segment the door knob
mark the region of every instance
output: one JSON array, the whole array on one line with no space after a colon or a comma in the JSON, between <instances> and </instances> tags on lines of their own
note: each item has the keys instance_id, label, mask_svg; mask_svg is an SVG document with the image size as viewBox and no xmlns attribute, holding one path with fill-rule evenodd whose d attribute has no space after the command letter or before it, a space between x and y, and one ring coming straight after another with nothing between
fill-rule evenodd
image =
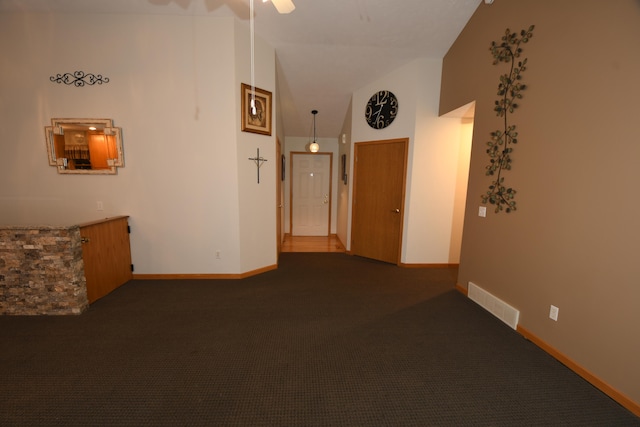
<instances>
[{"instance_id":1,"label":"door knob","mask_svg":"<svg viewBox=\"0 0 640 427\"><path fill-rule=\"evenodd\" d=\"M87 237L81 237L81 243L83 244L91 242L89 241L91 240Z\"/></svg>"},{"instance_id":2,"label":"door knob","mask_svg":"<svg viewBox=\"0 0 640 427\"><path fill-rule=\"evenodd\" d=\"M400 209L396 208L397 209L391 211L394 213L400 213Z\"/></svg>"}]
</instances>

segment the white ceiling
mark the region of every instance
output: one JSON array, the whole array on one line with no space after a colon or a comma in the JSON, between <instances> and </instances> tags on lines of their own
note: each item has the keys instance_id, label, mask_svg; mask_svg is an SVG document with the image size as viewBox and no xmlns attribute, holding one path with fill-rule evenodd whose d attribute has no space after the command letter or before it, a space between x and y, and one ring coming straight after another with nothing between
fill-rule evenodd
<instances>
[{"instance_id":1,"label":"white ceiling","mask_svg":"<svg viewBox=\"0 0 640 427\"><path fill-rule=\"evenodd\" d=\"M255 32L275 48L277 59L277 71L280 105L286 136L309 137L312 119L311 110L317 109L317 136L322 137L337 137L341 129L353 91L417 58L443 58L482 0L293 0L296 8L291 14L279 15L271 4L255 0ZM244 21L249 21L249 0L0 0L0 12L21 10L43 12L84 13L125 13L235 16Z\"/></svg>"}]
</instances>

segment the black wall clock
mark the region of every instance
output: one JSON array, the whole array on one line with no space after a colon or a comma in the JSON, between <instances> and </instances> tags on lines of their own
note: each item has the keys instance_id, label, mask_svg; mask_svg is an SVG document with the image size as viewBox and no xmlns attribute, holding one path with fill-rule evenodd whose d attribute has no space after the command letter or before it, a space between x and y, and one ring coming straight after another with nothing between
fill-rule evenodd
<instances>
[{"instance_id":1,"label":"black wall clock","mask_svg":"<svg viewBox=\"0 0 640 427\"><path fill-rule=\"evenodd\" d=\"M383 129L390 125L396 117L398 110L398 101L394 94L389 91L383 90L374 94L369 100L366 106L365 114L365 118L370 127L376 129Z\"/></svg>"}]
</instances>

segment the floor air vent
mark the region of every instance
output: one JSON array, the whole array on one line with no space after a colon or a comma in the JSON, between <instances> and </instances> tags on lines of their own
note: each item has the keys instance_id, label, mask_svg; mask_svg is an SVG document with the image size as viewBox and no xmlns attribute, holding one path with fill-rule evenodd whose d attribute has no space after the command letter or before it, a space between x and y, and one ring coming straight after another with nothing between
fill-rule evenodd
<instances>
[{"instance_id":1,"label":"floor air vent","mask_svg":"<svg viewBox=\"0 0 640 427\"><path fill-rule=\"evenodd\" d=\"M472 282L468 282L468 297L475 302L501 320L515 330L517 327L519 316L519 311L478 286Z\"/></svg>"}]
</instances>

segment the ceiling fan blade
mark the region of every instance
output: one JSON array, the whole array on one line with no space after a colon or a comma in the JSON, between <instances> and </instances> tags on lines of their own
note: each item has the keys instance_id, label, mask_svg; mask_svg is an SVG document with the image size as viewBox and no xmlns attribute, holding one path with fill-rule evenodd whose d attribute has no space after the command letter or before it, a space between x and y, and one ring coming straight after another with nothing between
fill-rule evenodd
<instances>
[{"instance_id":1,"label":"ceiling fan blade","mask_svg":"<svg viewBox=\"0 0 640 427\"><path fill-rule=\"evenodd\" d=\"M295 5L294 5L292 0L271 0L273 4L277 10L280 14L287 14L291 12L295 9Z\"/></svg>"}]
</instances>

